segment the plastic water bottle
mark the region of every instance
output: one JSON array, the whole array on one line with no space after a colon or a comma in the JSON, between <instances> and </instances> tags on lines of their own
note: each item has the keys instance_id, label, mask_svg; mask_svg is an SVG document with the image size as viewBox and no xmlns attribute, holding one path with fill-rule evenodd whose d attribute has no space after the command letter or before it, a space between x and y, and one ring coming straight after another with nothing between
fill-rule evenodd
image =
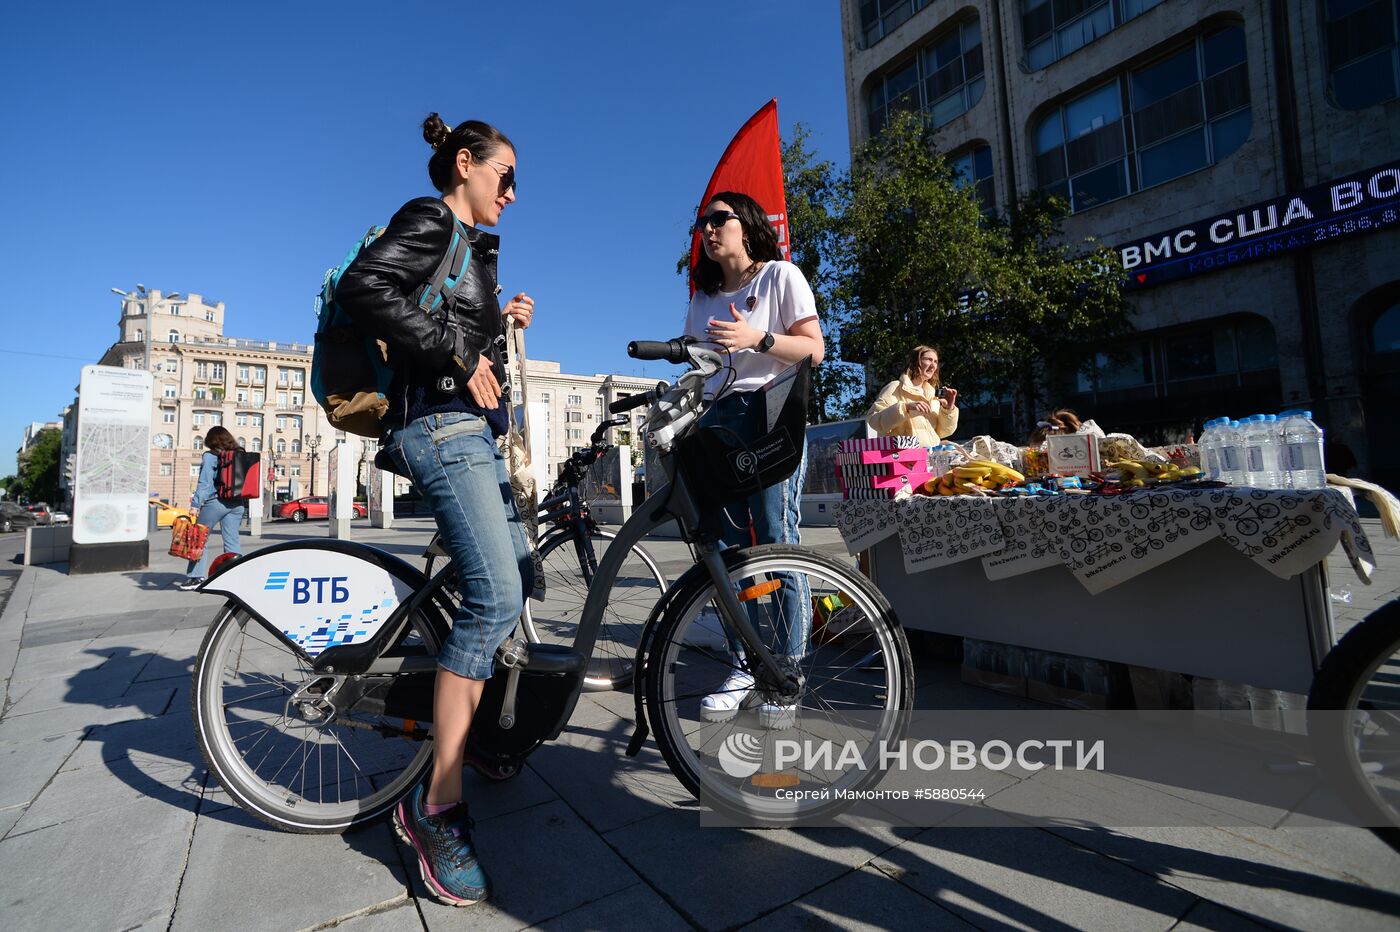
<instances>
[{"instance_id":1,"label":"plastic water bottle","mask_svg":"<svg viewBox=\"0 0 1400 932\"><path fill-rule=\"evenodd\" d=\"M1323 431L1312 419L1312 411L1292 408L1279 416L1281 420L1280 437L1282 448L1281 466L1286 476L1286 486L1296 489L1320 489L1326 486L1323 452Z\"/></svg>"},{"instance_id":2,"label":"plastic water bottle","mask_svg":"<svg viewBox=\"0 0 1400 932\"><path fill-rule=\"evenodd\" d=\"M1223 477L1219 456L1220 436L1219 426L1227 420L1219 417L1205 422L1198 444L1201 460L1202 473L1205 479L1217 480Z\"/></svg>"},{"instance_id":3,"label":"plastic water bottle","mask_svg":"<svg viewBox=\"0 0 1400 932\"><path fill-rule=\"evenodd\" d=\"M1241 439L1242 425L1238 421L1221 419L1225 423L1219 424L1219 439L1217 449L1221 470L1221 478L1233 485L1243 485L1246 481L1243 457L1243 445Z\"/></svg>"},{"instance_id":4,"label":"plastic water bottle","mask_svg":"<svg viewBox=\"0 0 1400 932\"><path fill-rule=\"evenodd\" d=\"M1244 450L1245 484L1254 488L1276 488L1278 483L1277 468L1277 446L1273 439L1273 429L1269 423L1266 415L1256 414L1242 422L1241 434Z\"/></svg>"}]
</instances>

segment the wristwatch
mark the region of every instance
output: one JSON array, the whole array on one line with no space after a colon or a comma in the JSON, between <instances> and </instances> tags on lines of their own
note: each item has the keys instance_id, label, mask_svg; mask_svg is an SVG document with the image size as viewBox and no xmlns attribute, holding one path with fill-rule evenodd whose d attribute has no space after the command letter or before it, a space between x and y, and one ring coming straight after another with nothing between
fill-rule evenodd
<instances>
[{"instance_id":1,"label":"wristwatch","mask_svg":"<svg viewBox=\"0 0 1400 932\"><path fill-rule=\"evenodd\" d=\"M772 349L774 342L774 335L770 332L765 332L761 341L755 348L758 353L765 353Z\"/></svg>"}]
</instances>

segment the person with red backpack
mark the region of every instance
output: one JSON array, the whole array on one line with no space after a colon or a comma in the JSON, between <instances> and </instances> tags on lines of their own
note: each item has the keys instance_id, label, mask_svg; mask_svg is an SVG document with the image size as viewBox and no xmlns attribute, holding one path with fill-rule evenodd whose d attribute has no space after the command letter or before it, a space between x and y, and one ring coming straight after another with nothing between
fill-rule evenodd
<instances>
[{"instance_id":1,"label":"person with red backpack","mask_svg":"<svg viewBox=\"0 0 1400 932\"><path fill-rule=\"evenodd\" d=\"M203 455L199 475L191 501L191 510L196 513L196 523L212 528L218 526L223 543L224 552L241 556L240 529L246 509L247 496L227 494L241 489L220 489L218 483L221 461L229 460L242 451L232 434L223 426L215 426L209 430L204 439L206 451ZM188 591L197 588L204 580L210 560L210 551L207 545L200 557L189 562L186 580L178 584L179 589Z\"/></svg>"}]
</instances>

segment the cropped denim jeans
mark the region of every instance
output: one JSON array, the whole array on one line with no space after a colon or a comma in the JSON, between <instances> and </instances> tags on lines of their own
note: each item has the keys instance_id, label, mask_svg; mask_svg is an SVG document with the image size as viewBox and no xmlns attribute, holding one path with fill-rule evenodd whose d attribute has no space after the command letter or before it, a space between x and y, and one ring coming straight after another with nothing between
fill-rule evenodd
<instances>
[{"instance_id":1,"label":"cropped denim jeans","mask_svg":"<svg viewBox=\"0 0 1400 932\"><path fill-rule=\"evenodd\" d=\"M439 666L464 677L483 681L492 675L496 650L514 628L523 606L524 593L533 589L534 568L504 463L485 419L461 411L424 416L388 434L386 452L398 469L410 479L433 511L443 544L456 567L461 603L450 634L438 657Z\"/></svg>"},{"instance_id":2,"label":"cropped denim jeans","mask_svg":"<svg viewBox=\"0 0 1400 932\"><path fill-rule=\"evenodd\" d=\"M792 477L724 507L720 532L721 542L728 547L745 547L757 544L800 544L800 492L805 479L807 462L804 436L802 457ZM795 658L804 656L811 625L811 600L807 579L804 575L778 574L784 584L777 595L748 603L750 618L773 652ZM702 419L703 426L734 432L723 436L732 441L738 437L751 442L766 433L766 417L762 392L728 394L708 409ZM742 644L731 631L730 648L737 654L742 653Z\"/></svg>"}]
</instances>

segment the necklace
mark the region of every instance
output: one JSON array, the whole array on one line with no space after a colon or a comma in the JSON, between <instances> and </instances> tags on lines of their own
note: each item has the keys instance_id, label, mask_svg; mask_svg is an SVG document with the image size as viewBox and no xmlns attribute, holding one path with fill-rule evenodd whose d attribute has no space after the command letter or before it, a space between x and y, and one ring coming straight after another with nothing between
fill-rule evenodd
<instances>
[{"instance_id":1,"label":"necklace","mask_svg":"<svg viewBox=\"0 0 1400 932\"><path fill-rule=\"evenodd\" d=\"M744 270L741 274L735 289L741 288L751 280L764 263L758 260L753 260Z\"/></svg>"}]
</instances>

